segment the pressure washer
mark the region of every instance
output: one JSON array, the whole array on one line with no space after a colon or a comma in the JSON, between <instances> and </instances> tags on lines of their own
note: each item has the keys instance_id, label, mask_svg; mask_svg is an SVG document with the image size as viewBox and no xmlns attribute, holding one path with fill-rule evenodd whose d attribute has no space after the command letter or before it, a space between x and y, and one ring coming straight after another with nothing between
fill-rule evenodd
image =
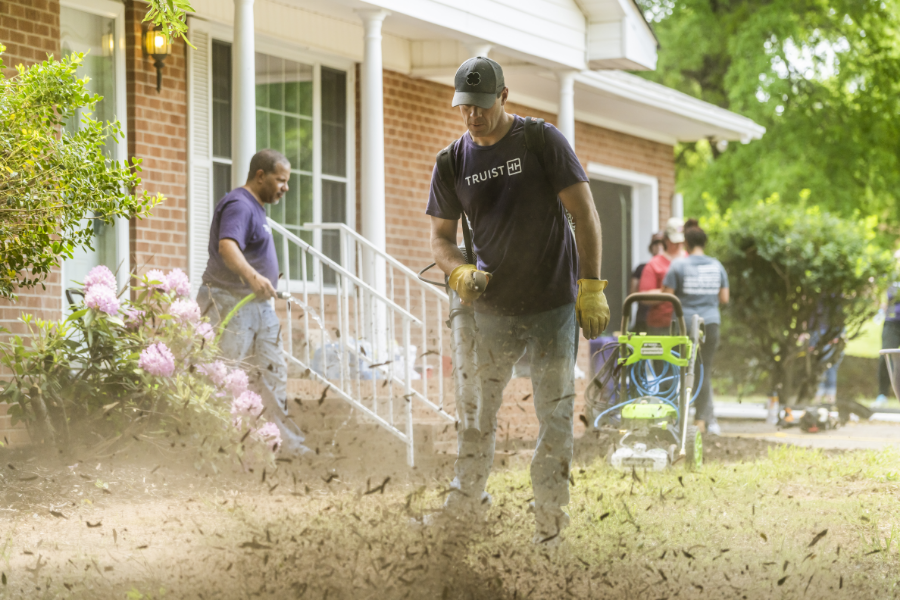
<instances>
[{"instance_id":1,"label":"pressure washer","mask_svg":"<svg viewBox=\"0 0 900 600\"><path fill-rule=\"evenodd\" d=\"M660 471L683 460L688 469L696 470L702 468L703 454L702 433L690 423L689 409L702 384L703 373L702 364L697 368L700 346L703 334L703 319L697 315L692 316L690 330L686 326L680 301L675 295L658 293L634 293L625 298L620 335L616 342L611 342L597 352L608 353L609 357L586 387L585 397L593 429L610 431L616 438L608 458L613 467L620 469L643 468ZM673 307L677 320L670 326L669 335L652 335L628 331L630 309L635 302L669 302ZM679 334L671 333L676 325Z\"/></svg>"}]
</instances>

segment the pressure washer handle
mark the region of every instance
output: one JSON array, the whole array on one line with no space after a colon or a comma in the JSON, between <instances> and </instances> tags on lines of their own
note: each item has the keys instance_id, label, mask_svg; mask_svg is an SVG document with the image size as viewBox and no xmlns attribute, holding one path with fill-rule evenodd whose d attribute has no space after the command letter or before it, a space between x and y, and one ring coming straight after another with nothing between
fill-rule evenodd
<instances>
[{"instance_id":1,"label":"pressure washer handle","mask_svg":"<svg viewBox=\"0 0 900 600\"><path fill-rule=\"evenodd\" d=\"M637 292L626 297L623 307L622 320L622 332L626 331L627 327L627 320L630 313L630 306L636 302L667 302L671 304L678 319L681 335L688 335L687 328L684 319L683 309L680 301L678 297L672 294L644 292Z\"/></svg>"}]
</instances>

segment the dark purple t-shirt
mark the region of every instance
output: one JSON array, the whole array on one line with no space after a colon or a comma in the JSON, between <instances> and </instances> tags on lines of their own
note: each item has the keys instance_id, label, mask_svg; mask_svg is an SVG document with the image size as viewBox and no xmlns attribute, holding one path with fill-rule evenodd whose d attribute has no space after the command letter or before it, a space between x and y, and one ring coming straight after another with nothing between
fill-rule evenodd
<instances>
[{"instance_id":1,"label":"dark purple t-shirt","mask_svg":"<svg viewBox=\"0 0 900 600\"><path fill-rule=\"evenodd\" d=\"M558 193L569 186L588 179L573 150L563 135L552 125L544 124L545 142L542 161L525 147L524 118L514 116L515 121L509 132L493 146L477 146L467 132L454 145L453 152L457 173L456 196L445 185L434 168L426 214L443 219L458 220L463 208L472 223L473 244L478 260L478 268L490 272L492 277L486 290L475 304L476 312L508 316L533 314L550 310L575 301L578 264L574 238Z\"/></svg>"},{"instance_id":2,"label":"dark purple t-shirt","mask_svg":"<svg viewBox=\"0 0 900 600\"><path fill-rule=\"evenodd\" d=\"M251 288L236 274L227 268L218 250L219 241L225 238L235 240L248 263L262 275L270 280L273 286L277 287L279 270L274 240L266 219L266 211L248 190L241 188L236 188L224 196L215 209L209 235L209 257L207 267L202 278L203 282L212 286L229 290L238 295L245 295L252 292Z\"/></svg>"}]
</instances>

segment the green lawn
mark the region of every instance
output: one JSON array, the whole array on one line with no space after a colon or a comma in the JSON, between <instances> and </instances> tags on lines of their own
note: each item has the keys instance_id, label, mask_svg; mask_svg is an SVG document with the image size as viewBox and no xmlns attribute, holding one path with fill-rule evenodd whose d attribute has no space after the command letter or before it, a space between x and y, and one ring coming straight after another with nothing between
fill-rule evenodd
<instances>
[{"instance_id":1,"label":"green lawn","mask_svg":"<svg viewBox=\"0 0 900 600\"><path fill-rule=\"evenodd\" d=\"M855 356L863 358L878 358L881 347L881 335L883 324L883 319L872 319L866 323L860 334L860 336L848 342L845 353L850 356Z\"/></svg>"}]
</instances>

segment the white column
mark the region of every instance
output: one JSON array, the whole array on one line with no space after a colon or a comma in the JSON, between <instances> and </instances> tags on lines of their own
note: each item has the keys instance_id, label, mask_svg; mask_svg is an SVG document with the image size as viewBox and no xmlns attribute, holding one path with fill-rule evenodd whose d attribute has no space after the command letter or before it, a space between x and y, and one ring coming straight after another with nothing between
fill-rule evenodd
<instances>
[{"instance_id":1,"label":"white column","mask_svg":"<svg viewBox=\"0 0 900 600\"><path fill-rule=\"evenodd\" d=\"M361 192L362 234L374 246L382 251L386 250L386 232L383 79L382 42L382 23L390 13L383 10L359 10L358 14L363 21L365 33L363 62L361 68ZM391 343L389 332L387 308L385 304L376 301L371 313L373 332L372 344L375 357L380 362L389 360ZM364 252L363 279L383 295L387 293L386 262L372 251Z\"/></svg>"},{"instance_id":2,"label":"white column","mask_svg":"<svg viewBox=\"0 0 900 600\"><path fill-rule=\"evenodd\" d=\"M484 57L488 57L489 53L493 45L485 43L479 42L477 43L471 43L466 45L469 53L469 58L477 57L479 56Z\"/></svg>"},{"instance_id":3,"label":"white column","mask_svg":"<svg viewBox=\"0 0 900 600\"><path fill-rule=\"evenodd\" d=\"M239 187L246 182L250 161L256 150L255 79L255 63L254 0L234 0L234 43L232 47L232 187Z\"/></svg>"},{"instance_id":4,"label":"white column","mask_svg":"<svg viewBox=\"0 0 900 600\"><path fill-rule=\"evenodd\" d=\"M559 105L557 119L557 126L560 131L566 138L574 149L575 145L575 126L574 103L574 81L578 71L567 70L556 72L559 83Z\"/></svg>"},{"instance_id":5,"label":"white column","mask_svg":"<svg viewBox=\"0 0 900 600\"><path fill-rule=\"evenodd\" d=\"M361 189L362 233L371 243L383 251L386 246L385 218L384 133L382 40L382 23L389 13L382 10L361 10L357 12L364 22L365 34L364 56L361 72Z\"/></svg>"}]
</instances>

